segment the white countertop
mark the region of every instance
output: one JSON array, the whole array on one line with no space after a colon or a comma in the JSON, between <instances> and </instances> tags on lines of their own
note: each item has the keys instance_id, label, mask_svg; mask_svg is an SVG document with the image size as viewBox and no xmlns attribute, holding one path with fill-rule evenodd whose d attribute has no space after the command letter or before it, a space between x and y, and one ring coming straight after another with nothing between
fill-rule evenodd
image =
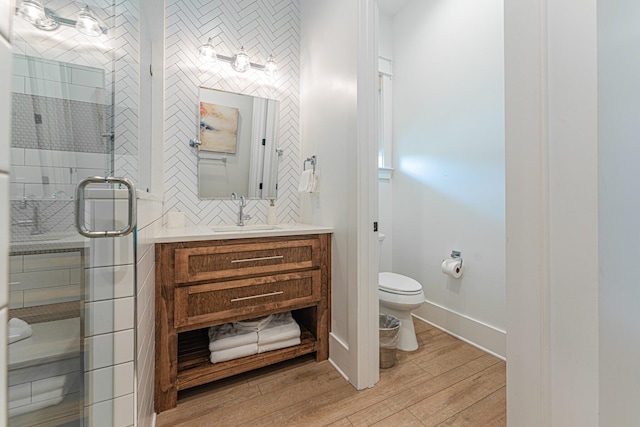
<instances>
[{"instance_id":1,"label":"white countertop","mask_svg":"<svg viewBox=\"0 0 640 427\"><path fill-rule=\"evenodd\" d=\"M206 226L202 225L171 229L165 228L154 238L156 243L172 243L190 241L216 240L246 238L267 237L332 233L334 228L330 227L305 224L279 224L274 226L270 226L265 224L253 224L242 227L238 227L233 225L216 225Z\"/></svg>"}]
</instances>

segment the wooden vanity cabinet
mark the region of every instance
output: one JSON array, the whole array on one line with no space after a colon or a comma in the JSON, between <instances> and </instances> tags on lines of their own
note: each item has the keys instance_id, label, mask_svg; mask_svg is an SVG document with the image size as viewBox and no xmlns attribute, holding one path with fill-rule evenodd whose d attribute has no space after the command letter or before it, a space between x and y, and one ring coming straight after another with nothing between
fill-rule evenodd
<instances>
[{"instance_id":1,"label":"wooden vanity cabinet","mask_svg":"<svg viewBox=\"0 0 640 427\"><path fill-rule=\"evenodd\" d=\"M315 353L317 361L327 360L328 354L330 279L330 234L219 240L156 244L156 325L155 408L157 413L177 406L178 391L306 354ZM210 364L207 329L211 326L278 313L290 310L302 331L300 345L215 364Z\"/></svg>"}]
</instances>

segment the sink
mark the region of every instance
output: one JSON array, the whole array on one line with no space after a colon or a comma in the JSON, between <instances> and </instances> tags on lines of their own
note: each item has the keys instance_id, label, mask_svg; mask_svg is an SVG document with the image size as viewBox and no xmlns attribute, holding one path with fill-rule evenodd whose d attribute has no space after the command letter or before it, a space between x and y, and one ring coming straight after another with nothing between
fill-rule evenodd
<instances>
[{"instance_id":1,"label":"sink","mask_svg":"<svg viewBox=\"0 0 640 427\"><path fill-rule=\"evenodd\" d=\"M278 230L283 228L281 226L275 225L255 224L257 225L251 225L239 226L235 225L213 226L209 228L214 232L221 233L237 233L248 232L263 231Z\"/></svg>"}]
</instances>

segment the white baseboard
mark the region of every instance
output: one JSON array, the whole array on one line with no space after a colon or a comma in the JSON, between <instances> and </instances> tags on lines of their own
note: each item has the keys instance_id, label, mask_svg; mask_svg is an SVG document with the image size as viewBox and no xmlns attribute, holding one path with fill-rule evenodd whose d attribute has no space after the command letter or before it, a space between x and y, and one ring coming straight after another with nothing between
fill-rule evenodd
<instances>
[{"instance_id":1,"label":"white baseboard","mask_svg":"<svg viewBox=\"0 0 640 427\"><path fill-rule=\"evenodd\" d=\"M349 381L349 379L345 372L330 358L329 357L328 361L336 370L346 381Z\"/></svg>"},{"instance_id":2,"label":"white baseboard","mask_svg":"<svg viewBox=\"0 0 640 427\"><path fill-rule=\"evenodd\" d=\"M506 360L506 332L467 316L453 311L430 301L425 301L424 305L413 311L413 316L474 346L503 360Z\"/></svg>"},{"instance_id":3,"label":"white baseboard","mask_svg":"<svg viewBox=\"0 0 640 427\"><path fill-rule=\"evenodd\" d=\"M331 332L329 335L329 363L349 382L349 376L347 372L349 372L349 347L340 337Z\"/></svg>"}]
</instances>

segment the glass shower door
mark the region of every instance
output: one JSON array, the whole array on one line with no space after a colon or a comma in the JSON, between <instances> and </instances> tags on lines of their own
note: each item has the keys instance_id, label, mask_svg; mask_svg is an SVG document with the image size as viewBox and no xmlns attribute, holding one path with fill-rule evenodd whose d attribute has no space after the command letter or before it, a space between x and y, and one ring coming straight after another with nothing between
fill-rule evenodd
<instances>
[{"instance_id":1,"label":"glass shower door","mask_svg":"<svg viewBox=\"0 0 640 427\"><path fill-rule=\"evenodd\" d=\"M12 134L10 184L11 214L8 397L9 426L134 426L135 264L135 231L124 237L88 238L77 232L75 221L76 183L88 177L126 176L135 182L135 150L127 147L128 142L135 143L135 130L127 121L135 107L118 97L117 76L123 71L120 35L116 24L123 14L112 1L92 3L90 12L69 1L50 1L43 3L24 0L17 2L17 12L13 22ZM129 220L128 191L105 179L84 188L82 212L87 230L123 230ZM75 26L88 13L96 18ZM43 16L34 20L30 14L42 12Z\"/></svg>"}]
</instances>

